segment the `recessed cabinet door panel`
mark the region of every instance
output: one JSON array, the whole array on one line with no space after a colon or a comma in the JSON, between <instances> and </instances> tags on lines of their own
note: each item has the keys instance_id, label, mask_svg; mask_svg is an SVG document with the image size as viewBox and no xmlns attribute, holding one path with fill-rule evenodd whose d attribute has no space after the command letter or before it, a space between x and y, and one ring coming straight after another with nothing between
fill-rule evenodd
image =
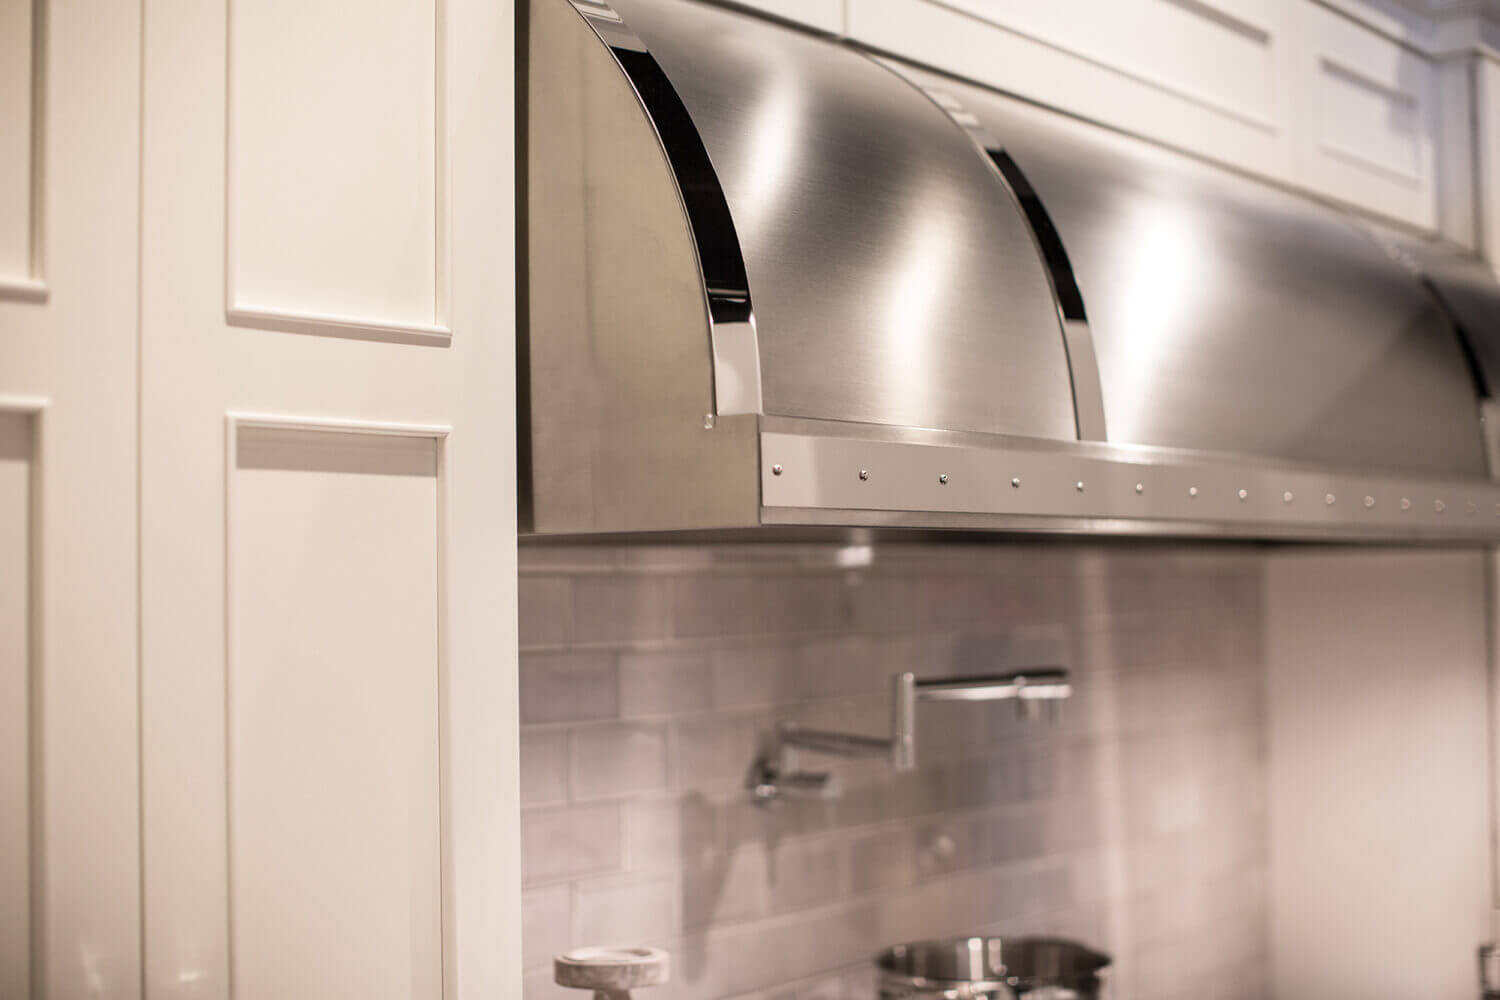
<instances>
[{"instance_id":1,"label":"recessed cabinet door panel","mask_svg":"<svg viewBox=\"0 0 1500 1000\"><path fill-rule=\"evenodd\" d=\"M34 6L32 0L0 0L0 135L7 137L0 145L0 283L28 283L33 277L31 219L33 208L33 116L36 105L33 69L33 24Z\"/></svg>"},{"instance_id":2,"label":"recessed cabinet door panel","mask_svg":"<svg viewBox=\"0 0 1500 1000\"><path fill-rule=\"evenodd\" d=\"M518 995L520 897L515 653L514 8L513 0L151 0L144 10L141 242L141 664L144 993L153 1000L293 1000L339 997L451 1000Z\"/></svg>"},{"instance_id":3,"label":"recessed cabinet door panel","mask_svg":"<svg viewBox=\"0 0 1500 1000\"><path fill-rule=\"evenodd\" d=\"M438 75L443 5L432 0L236 0L229 7L229 48L227 177L229 306L243 322L271 317L426 330L439 328L446 312L441 291L446 222Z\"/></svg>"},{"instance_id":4,"label":"recessed cabinet door panel","mask_svg":"<svg viewBox=\"0 0 1500 1000\"><path fill-rule=\"evenodd\" d=\"M33 519L31 513L32 455L30 421L26 416L0 412L0 997L29 997L31 976L31 799L32 739L30 618L32 605L31 540Z\"/></svg>"},{"instance_id":5,"label":"recessed cabinet door panel","mask_svg":"<svg viewBox=\"0 0 1500 1000\"><path fill-rule=\"evenodd\" d=\"M301 430L241 429L229 485L229 590L228 762L232 980L234 996L291 998L341 995L437 1000L442 988L439 790L439 643L437 443L433 439Z\"/></svg>"}]
</instances>

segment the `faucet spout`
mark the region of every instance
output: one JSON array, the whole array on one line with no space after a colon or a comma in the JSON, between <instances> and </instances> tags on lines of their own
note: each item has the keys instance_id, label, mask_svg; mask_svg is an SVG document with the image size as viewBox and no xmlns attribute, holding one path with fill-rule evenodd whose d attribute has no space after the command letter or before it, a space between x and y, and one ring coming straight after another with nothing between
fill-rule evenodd
<instances>
[{"instance_id":1,"label":"faucet spout","mask_svg":"<svg viewBox=\"0 0 1500 1000\"><path fill-rule=\"evenodd\" d=\"M837 780L828 773L798 771L793 765L791 753L800 749L841 757L864 757L889 755L893 769L904 773L916 768L916 706L919 701L962 701L1015 700L1022 718L1034 718L1041 703L1054 708L1073 694L1067 669L1057 666L1041 666L1006 673L922 679L907 671L893 677L891 736L882 737L809 728L786 720L777 725L768 744L752 765L745 784L761 803L774 801L784 792L829 797L837 795ZM1049 719L1056 720L1056 712L1049 712Z\"/></svg>"}]
</instances>

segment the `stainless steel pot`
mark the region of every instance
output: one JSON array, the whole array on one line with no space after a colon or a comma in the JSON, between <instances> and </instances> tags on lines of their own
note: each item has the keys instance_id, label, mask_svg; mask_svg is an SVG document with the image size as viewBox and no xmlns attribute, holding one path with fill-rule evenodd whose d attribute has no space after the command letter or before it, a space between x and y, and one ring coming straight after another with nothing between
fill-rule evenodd
<instances>
[{"instance_id":1,"label":"stainless steel pot","mask_svg":"<svg viewBox=\"0 0 1500 1000\"><path fill-rule=\"evenodd\" d=\"M1109 957L1072 941L1048 938L971 937L918 942L890 947L877 957L881 1000L1019 1000L1095 1000L1102 997Z\"/></svg>"}]
</instances>

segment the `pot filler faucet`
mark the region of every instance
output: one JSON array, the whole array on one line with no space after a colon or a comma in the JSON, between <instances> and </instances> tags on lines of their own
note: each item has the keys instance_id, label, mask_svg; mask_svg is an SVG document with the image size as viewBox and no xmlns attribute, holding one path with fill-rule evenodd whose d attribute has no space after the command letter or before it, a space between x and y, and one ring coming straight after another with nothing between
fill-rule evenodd
<instances>
[{"instance_id":1,"label":"pot filler faucet","mask_svg":"<svg viewBox=\"0 0 1500 1000\"><path fill-rule=\"evenodd\" d=\"M892 680L892 732L889 738L815 729L789 721L778 722L746 776L746 785L759 804L768 805L787 795L833 797L840 793L836 778L828 772L811 772L796 769L795 751L804 750L845 757L872 757L889 755L893 768L904 773L916 767L916 705L918 701L982 701L1014 699L1021 719L1036 718L1045 702L1050 720L1058 716L1062 700L1071 696L1068 670L1055 666L1042 666L1002 674L922 679L907 671Z\"/></svg>"}]
</instances>

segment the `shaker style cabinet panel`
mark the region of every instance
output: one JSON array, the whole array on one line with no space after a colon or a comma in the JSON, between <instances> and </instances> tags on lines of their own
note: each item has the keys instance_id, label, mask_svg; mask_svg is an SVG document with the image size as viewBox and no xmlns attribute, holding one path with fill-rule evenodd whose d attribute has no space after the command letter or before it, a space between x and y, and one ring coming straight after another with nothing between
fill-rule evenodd
<instances>
[{"instance_id":1,"label":"shaker style cabinet panel","mask_svg":"<svg viewBox=\"0 0 1500 1000\"><path fill-rule=\"evenodd\" d=\"M139 5L5 0L0 3L0 995L8 998L137 997L140 987L137 695L136 338L140 15Z\"/></svg>"},{"instance_id":2,"label":"shaker style cabinet panel","mask_svg":"<svg viewBox=\"0 0 1500 1000\"><path fill-rule=\"evenodd\" d=\"M287 426L264 427L235 421L226 489L228 614L226 782L228 786L231 984L234 996L323 997L351 992L370 998L438 1000L442 997L440 838L441 665L439 655L439 438Z\"/></svg>"},{"instance_id":3,"label":"shaker style cabinet panel","mask_svg":"<svg viewBox=\"0 0 1500 1000\"><path fill-rule=\"evenodd\" d=\"M514 532L512 6L480 0L386 0L373 4L150 0L145 4L141 345L141 650L145 992L152 997L485 997L510 995L519 946L515 806Z\"/></svg>"},{"instance_id":4,"label":"shaker style cabinet panel","mask_svg":"<svg viewBox=\"0 0 1500 1000\"><path fill-rule=\"evenodd\" d=\"M1312 0L1125 0L1113 3L1073 0L1036 4L967 0L847 0L844 32L857 42L1305 190L1426 229L1438 226L1438 57L1402 35L1402 19L1350 16Z\"/></svg>"},{"instance_id":5,"label":"shaker style cabinet panel","mask_svg":"<svg viewBox=\"0 0 1500 1000\"><path fill-rule=\"evenodd\" d=\"M474 0L387 0L374 4L151 0L144 4L0 0L0 690L0 997L283 996L491 997L515 993L519 930L514 577L513 6Z\"/></svg>"},{"instance_id":6,"label":"shaker style cabinet panel","mask_svg":"<svg viewBox=\"0 0 1500 1000\"><path fill-rule=\"evenodd\" d=\"M448 25L443 4L424 0L381 0L352 5L335 1L258 0L229 4L226 120L227 296L231 319L248 325L276 320L366 325L433 334L444 328L448 189L440 51Z\"/></svg>"},{"instance_id":7,"label":"shaker style cabinet panel","mask_svg":"<svg viewBox=\"0 0 1500 1000\"><path fill-rule=\"evenodd\" d=\"M32 224L36 182L40 181L35 160L39 151L40 74L45 66L39 36L43 23L41 6L29 0L5 0L0 5L0 134L7 138L0 146L0 288L8 288L11 293L32 287L35 281L33 254L34 233Z\"/></svg>"},{"instance_id":8,"label":"shaker style cabinet panel","mask_svg":"<svg viewBox=\"0 0 1500 1000\"><path fill-rule=\"evenodd\" d=\"M1305 1L1296 7L1299 27L1294 36L1301 48L1287 89L1300 96L1292 123L1297 157L1292 176L1296 182L1319 193L1426 228L1437 226L1437 72L1433 60L1323 7Z\"/></svg>"},{"instance_id":9,"label":"shaker style cabinet panel","mask_svg":"<svg viewBox=\"0 0 1500 1000\"><path fill-rule=\"evenodd\" d=\"M1475 60L1474 72L1475 104L1475 119L1478 124L1476 166L1478 181L1476 193L1482 213L1479 225L1479 243L1490 262L1500 269L1500 59L1484 58Z\"/></svg>"}]
</instances>

